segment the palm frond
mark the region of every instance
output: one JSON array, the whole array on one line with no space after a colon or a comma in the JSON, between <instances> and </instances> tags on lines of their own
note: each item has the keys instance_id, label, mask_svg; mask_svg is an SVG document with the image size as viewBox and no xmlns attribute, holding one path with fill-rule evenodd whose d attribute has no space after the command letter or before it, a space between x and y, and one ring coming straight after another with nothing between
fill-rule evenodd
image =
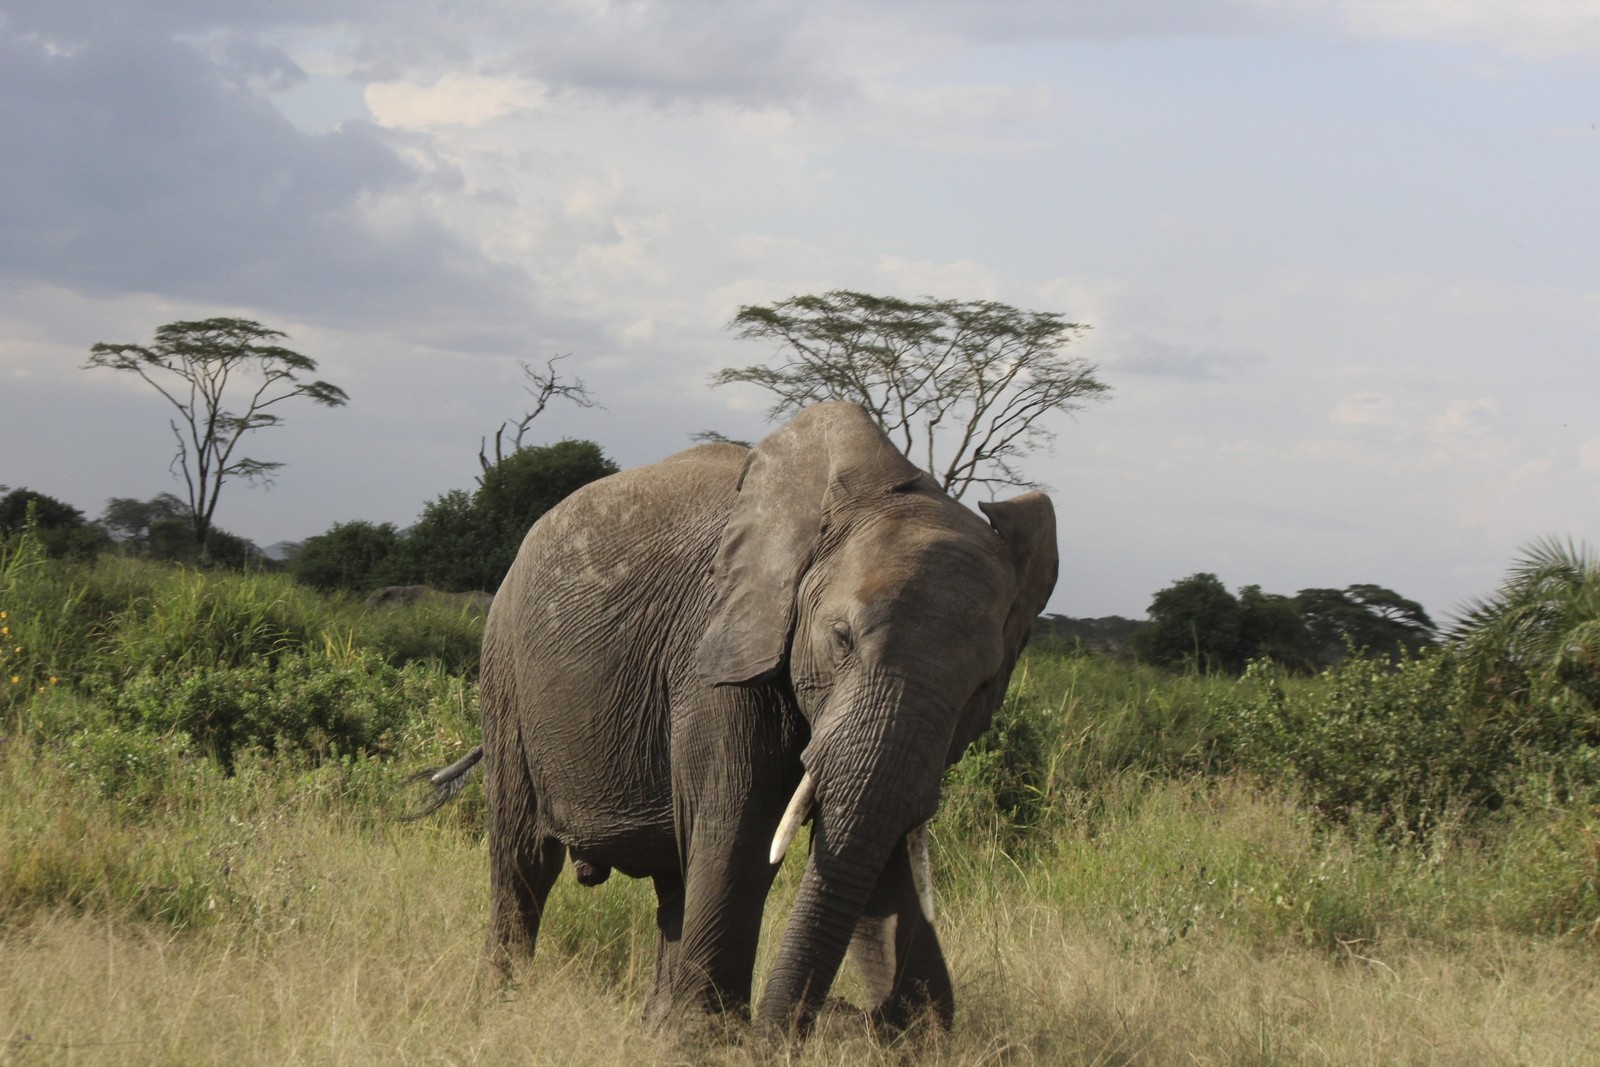
<instances>
[{"instance_id":1,"label":"palm frond","mask_svg":"<svg viewBox=\"0 0 1600 1067\"><path fill-rule=\"evenodd\" d=\"M1469 600L1446 628L1446 636L1457 642L1467 642L1489 630L1508 630L1507 636L1536 633L1570 615L1590 616L1593 608L1600 608L1600 558L1583 544L1551 536L1531 542L1511 566L1499 589L1491 596Z\"/></svg>"}]
</instances>

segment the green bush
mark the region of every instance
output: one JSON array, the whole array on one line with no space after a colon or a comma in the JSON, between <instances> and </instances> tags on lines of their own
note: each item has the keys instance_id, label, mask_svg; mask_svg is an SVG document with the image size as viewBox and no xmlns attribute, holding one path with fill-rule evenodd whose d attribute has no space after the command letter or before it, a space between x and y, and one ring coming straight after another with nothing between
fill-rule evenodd
<instances>
[{"instance_id":1,"label":"green bush","mask_svg":"<svg viewBox=\"0 0 1600 1067\"><path fill-rule=\"evenodd\" d=\"M171 569L151 592L114 611L106 626L105 664L132 674L142 666L164 672L236 667L272 661L286 652L317 644L327 607L318 597L281 576L239 575Z\"/></svg>"},{"instance_id":2,"label":"green bush","mask_svg":"<svg viewBox=\"0 0 1600 1067\"><path fill-rule=\"evenodd\" d=\"M1374 815L1409 829L1426 829L1452 805L1498 804L1497 780L1505 756L1464 721L1454 662L1444 654L1404 660L1392 668L1386 661L1354 657L1324 673L1322 686L1285 689L1282 672L1264 661L1253 663L1233 697L1218 706L1230 734L1235 758L1244 766L1299 786L1313 805L1326 816L1342 821L1355 813Z\"/></svg>"},{"instance_id":3,"label":"green bush","mask_svg":"<svg viewBox=\"0 0 1600 1067\"><path fill-rule=\"evenodd\" d=\"M988 731L970 746L961 761L947 773L942 818L975 830L1000 826L1015 839L1021 831L1038 837L1061 825L1089 793L1126 774L1172 776L1206 772L1217 766L1221 751L1214 704L1233 685L1229 679L1195 674L1175 675L1160 669L1097 656L1030 648L1019 663L1006 698Z\"/></svg>"},{"instance_id":4,"label":"green bush","mask_svg":"<svg viewBox=\"0 0 1600 1067\"><path fill-rule=\"evenodd\" d=\"M594 442L568 439L551 445L520 448L485 471L475 492L453 490L429 502L387 562L384 571L395 583L424 583L446 591L495 591L499 586L530 526L548 510L583 486L619 470Z\"/></svg>"},{"instance_id":5,"label":"green bush","mask_svg":"<svg viewBox=\"0 0 1600 1067\"><path fill-rule=\"evenodd\" d=\"M87 521L78 509L47 495L23 488L0 495L0 544L29 539L43 555L59 558L90 559L111 545L110 537L101 526Z\"/></svg>"},{"instance_id":6,"label":"green bush","mask_svg":"<svg viewBox=\"0 0 1600 1067\"><path fill-rule=\"evenodd\" d=\"M77 780L103 799L121 801L136 809L150 811L165 794L188 795L194 785L209 774L211 766L186 733L177 731L161 733L143 724L105 724L83 729L70 735L63 744L62 762Z\"/></svg>"},{"instance_id":7,"label":"green bush","mask_svg":"<svg viewBox=\"0 0 1600 1067\"><path fill-rule=\"evenodd\" d=\"M485 616L477 607L427 600L390 609L373 611L353 606L349 614L330 623L329 641L343 646L369 648L395 667L417 662L431 663L448 672L468 678L477 678Z\"/></svg>"},{"instance_id":8,"label":"green bush","mask_svg":"<svg viewBox=\"0 0 1600 1067\"><path fill-rule=\"evenodd\" d=\"M427 660L456 673L475 674L484 619L480 614L446 604L421 604L402 612L373 612L346 598L322 596L281 575L222 573L121 557L103 557L90 564L45 558L22 543L0 553L0 693L0 706L56 682L91 692L110 692L140 672L178 673L270 663L286 653L366 649L396 667Z\"/></svg>"},{"instance_id":9,"label":"green bush","mask_svg":"<svg viewBox=\"0 0 1600 1067\"><path fill-rule=\"evenodd\" d=\"M1391 663L1386 659L1354 657L1305 685L1265 662L1253 663L1235 692L1216 706L1220 725L1239 765L1298 787L1319 812L1339 823L1354 815L1371 816L1390 828L1424 833L1452 812L1471 822L1520 799L1535 781L1569 799L1589 794L1600 781L1600 751L1583 731L1572 727L1569 702L1559 698L1535 700L1486 687L1452 647Z\"/></svg>"},{"instance_id":10,"label":"green bush","mask_svg":"<svg viewBox=\"0 0 1600 1067\"><path fill-rule=\"evenodd\" d=\"M163 733L183 733L193 738L228 766L239 749L252 745L270 752L287 749L320 754L389 752L394 734L405 726L412 713L403 679L404 671L427 672L424 666L396 669L371 652L359 651L346 655L289 652L274 661L264 658L239 666L178 673L148 666L105 697L118 718Z\"/></svg>"},{"instance_id":11,"label":"green bush","mask_svg":"<svg viewBox=\"0 0 1600 1067\"><path fill-rule=\"evenodd\" d=\"M324 592L344 590L363 593L387 583L394 565L392 559L401 543L401 535L391 523L352 522L337 523L322 534L311 537L300 545L288 562L287 569L296 580Z\"/></svg>"}]
</instances>

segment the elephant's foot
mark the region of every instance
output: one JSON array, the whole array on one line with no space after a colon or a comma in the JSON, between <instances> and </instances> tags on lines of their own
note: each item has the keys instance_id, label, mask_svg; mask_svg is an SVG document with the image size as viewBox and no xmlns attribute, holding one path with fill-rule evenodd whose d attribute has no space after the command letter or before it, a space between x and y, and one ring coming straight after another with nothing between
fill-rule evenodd
<instances>
[{"instance_id":1,"label":"elephant's foot","mask_svg":"<svg viewBox=\"0 0 1600 1067\"><path fill-rule=\"evenodd\" d=\"M910 1000L895 998L866 1013L878 1037L887 1040L918 1040L950 1031L953 1020L953 1012L949 1004L936 1003L925 999Z\"/></svg>"},{"instance_id":2,"label":"elephant's foot","mask_svg":"<svg viewBox=\"0 0 1600 1067\"><path fill-rule=\"evenodd\" d=\"M846 1042L864 1036L881 1040L889 1034L877 1025L871 1013L841 997L829 996L809 1015L802 1017L798 1016L785 1027L768 1021L760 1024L759 1032L768 1044L782 1046L820 1036Z\"/></svg>"},{"instance_id":3,"label":"elephant's foot","mask_svg":"<svg viewBox=\"0 0 1600 1067\"><path fill-rule=\"evenodd\" d=\"M474 980L474 986L482 994L503 994L513 987L518 959L526 959L507 950L506 946L491 942L482 958Z\"/></svg>"},{"instance_id":4,"label":"elephant's foot","mask_svg":"<svg viewBox=\"0 0 1600 1067\"><path fill-rule=\"evenodd\" d=\"M683 1047L740 1044L748 1040L753 1031L747 1005L715 1006L699 1001L684 1003L658 990L650 996L644 1007L643 1020L646 1028L655 1033L670 1038Z\"/></svg>"},{"instance_id":5,"label":"elephant's foot","mask_svg":"<svg viewBox=\"0 0 1600 1067\"><path fill-rule=\"evenodd\" d=\"M925 1001L912 1008L903 1001L883 1004L873 1009L865 1009L840 997L829 996L810 1019L784 1030L774 1027L765 1028L765 1036L778 1043L821 1036L838 1040L848 1040L866 1035L875 1042L886 1045L919 1046L928 1041L937 1039L950 1030L950 1016Z\"/></svg>"},{"instance_id":6,"label":"elephant's foot","mask_svg":"<svg viewBox=\"0 0 1600 1067\"><path fill-rule=\"evenodd\" d=\"M909 988L889 996L867 1012L874 1026L881 1033L901 1033L916 1029L930 1029L949 1030L953 1024L954 1008L953 999L947 986L943 986L943 995L932 995L927 982L916 981L908 983Z\"/></svg>"}]
</instances>

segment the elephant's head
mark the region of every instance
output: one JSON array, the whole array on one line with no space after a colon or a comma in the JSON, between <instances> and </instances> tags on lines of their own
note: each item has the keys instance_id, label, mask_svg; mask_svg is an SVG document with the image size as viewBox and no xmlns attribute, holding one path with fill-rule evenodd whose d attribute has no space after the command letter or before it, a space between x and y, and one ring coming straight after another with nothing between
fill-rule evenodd
<instances>
[{"instance_id":1,"label":"elephant's head","mask_svg":"<svg viewBox=\"0 0 1600 1067\"><path fill-rule=\"evenodd\" d=\"M860 948L864 915L903 910L908 863L904 840L935 813L943 771L989 724L1029 631L1055 584L1057 562L1053 508L1040 493L983 506L988 522L950 498L903 456L858 405L823 404L808 408L752 450L717 558L718 606L699 648L699 672L714 684L753 684L785 676L811 728L802 790L814 794L812 848L802 886L761 1006L762 1020L781 1026L805 1021L824 997L853 938ZM949 983L939 959L936 980ZM921 916L898 915L901 926Z\"/></svg>"}]
</instances>

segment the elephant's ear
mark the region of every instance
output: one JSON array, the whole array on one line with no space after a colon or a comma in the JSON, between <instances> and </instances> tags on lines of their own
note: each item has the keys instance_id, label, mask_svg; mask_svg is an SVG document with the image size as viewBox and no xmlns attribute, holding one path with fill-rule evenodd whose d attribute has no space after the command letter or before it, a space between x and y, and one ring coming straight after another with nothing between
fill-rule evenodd
<instances>
[{"instance_id":1,"label":"elephant's ear","mask_svg":"<svg viewBox=\"0 0 1600 1067\"><path fill-rule=\"evenodd\" d=\"M1017 577L1017 597L1010 610L1005 625L1006 675L1027 642L1034 622L1043 610L1054 588L1058 574L1057 535L1054 508L1048 496L1034 492L1003 501L979 503L980 507L1005 544Z\"/></svg>"},{"instance_id":2,"label":"elephant's ear","mask_svg":"<svg viewBox=\"0 0 1600 1067\"><path fill-rule=\"evenodd\" d=\"M860 405L824 402L807 408L754 447L741 477L737 500L724 531L713 570L714 598L711 618L697 651L697 672L707 684L745 684L766 679L784 664L794 620L794 605L799 584L810 563L827 516L844 499L866 492L886 491L915 480L920 472L900 453Z\"/></svg>"},{"instance_id":3,"label":"elephant's ear","mask_svg":"<svg viewBox=\"0 0 1600 1067\"><path fill-rule=\"evenodd\" d=\"M1045 606L1057 579L1058 557L1054 509L1047 495L1032 492L1010 500L978 504L1002 542L1015 574L1017 595L1008 609L1003 631L1004 657L1001 670L978 690L959 719L946 760L954 765L969 745L991 726L993 715L1003 702L1011 673L1021 652L1031 634L1032 625Z\"/></svg>"}]
</instances>

